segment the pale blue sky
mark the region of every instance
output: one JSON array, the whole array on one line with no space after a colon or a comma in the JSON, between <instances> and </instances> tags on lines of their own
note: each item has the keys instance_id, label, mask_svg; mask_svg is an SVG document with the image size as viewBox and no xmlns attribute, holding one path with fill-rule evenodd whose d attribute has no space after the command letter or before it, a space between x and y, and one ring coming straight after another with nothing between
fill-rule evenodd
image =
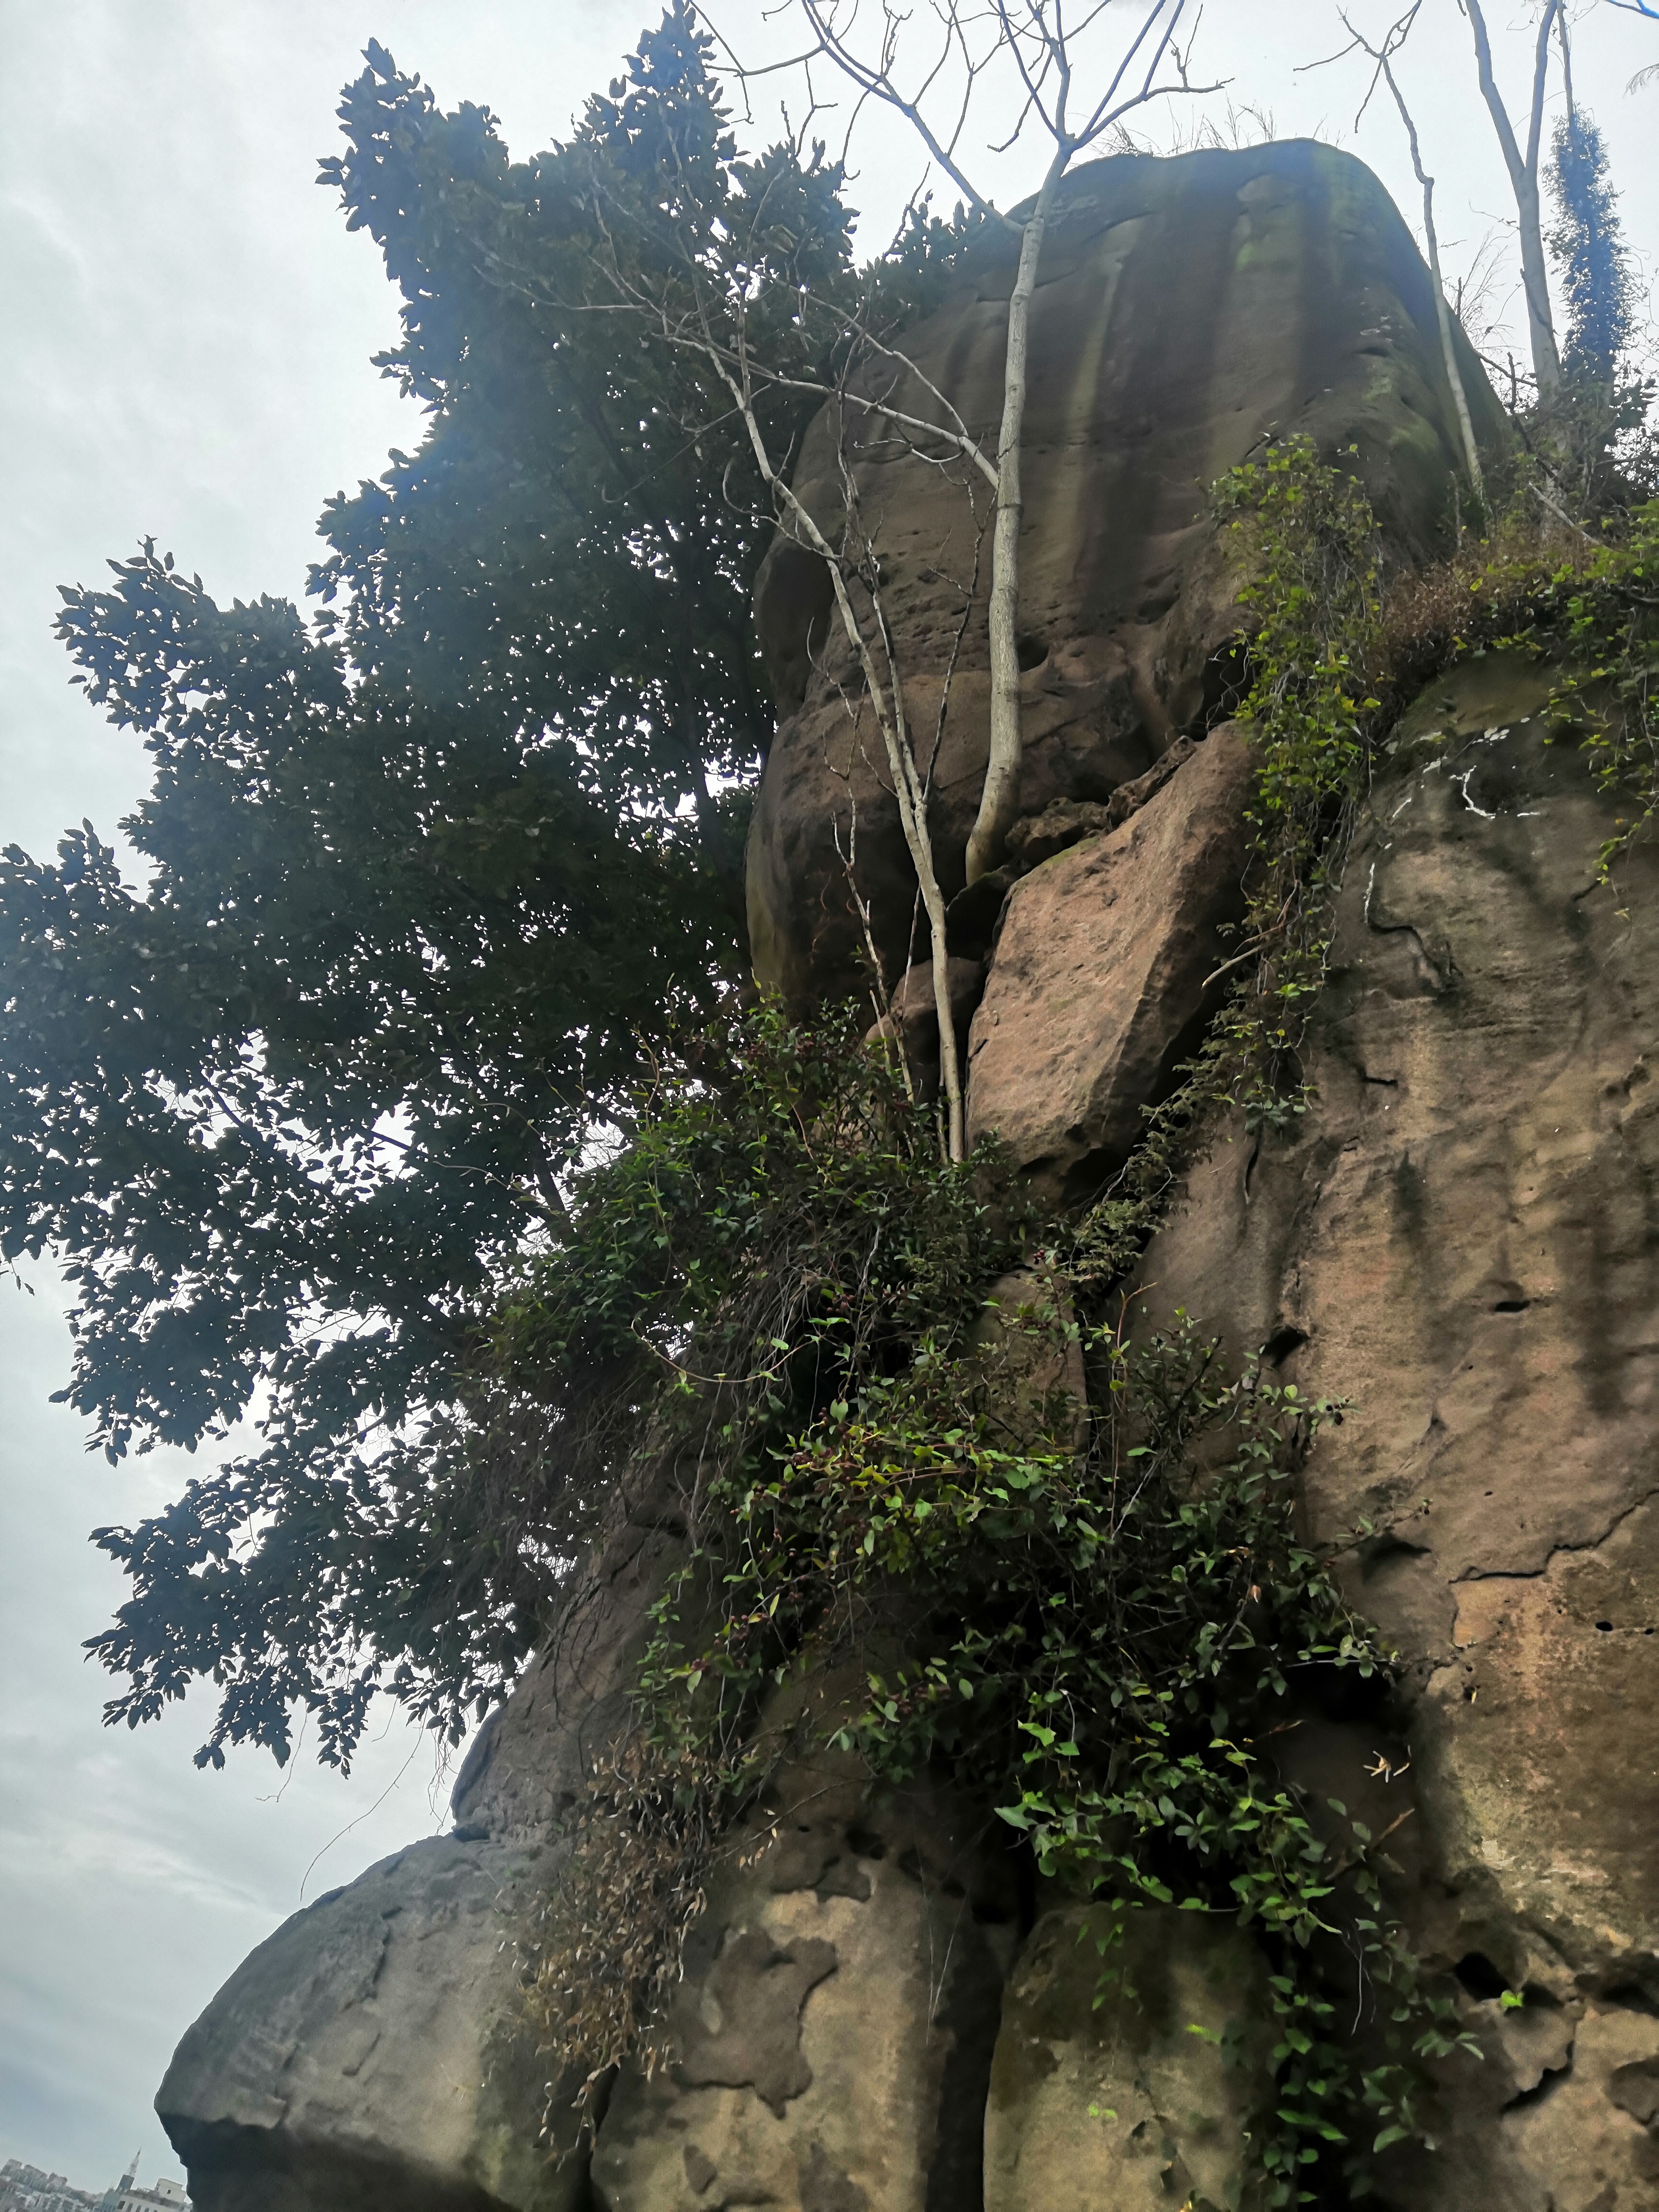
<instances>
[{"instance_id":1,"label":"pale blue sky","mask_svg":"<svg viewBox=\"0 0 1659 2212\"><path fill-rule=\"evenodd\" d=\"M314 167L333 143L336 95L371 35L430 80L447 105L467 96L489 103L520 152L558 135L584 94L604 83L649 11L642 0L0 0L0 837L43 854L83 814L106 836L140 791L143 756L71 693L50 628L58 582L91 582L149 532L221 597L301 590L323 500L419 436L418 420L367 365L394 331L393 301L369 241L346 234ZM146 2172L175 2171L149 2104L176 2039L239 1959L307 1893L342 1880L441 1819L444 1791L429 1747L393 1719L349 1784L298 1762L289 1777L250 1757L205 1775L191 1765L203 1715L187 1711L137 1735L100 1729L101 1682L79 1653L120 1597L119 1577L84 1540L92 1525L149 1512L182 1484L185 1455L168 1452L114 1471L82 1453L78 1419L46 1401L69 1372L59 1287L41 1271L32 1297L0 1286L0 2148L101 2185L140 2143ZM1386 177L1414 225L1419 206L1392 110L1378 109L1353 138L1354 75L1293 71L1340 41L1329 0L1210 0L1197 64L1273 111L1281 136L1312 131L1350 143ZM1453 0L1431 0L1407 73L1440 187L1449 265L1459 270L1509 205ZM1633 240L1659 262L1659 210L1651 186L1659 88L1626 98L1628 76L1659 53L1659 29L1595 3L1580 9L1577 88L1607 130ZM868 138L856 198L884 224L920 168L890 126ZM1529 46L1524 6L1494 4L1502 65L1518 94ZM765 38L757 0L714 12L746 52ZM1004 204L1024 186L1033 156L1016 154L993 166ZM1395 11L1358 0L1372 28Z\"/></svg>"}]
</instances>

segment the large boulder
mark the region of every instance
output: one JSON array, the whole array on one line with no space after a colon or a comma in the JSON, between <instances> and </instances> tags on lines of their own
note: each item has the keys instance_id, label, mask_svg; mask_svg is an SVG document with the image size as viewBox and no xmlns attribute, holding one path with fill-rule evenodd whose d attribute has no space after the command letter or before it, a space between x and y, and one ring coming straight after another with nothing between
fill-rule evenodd
<instances>
[{"instance_id":1,"label":"large boulder","mask_svg":"<svg viewBox=\"0 0 1659 2212\"><path fill-rule=\"evenodd\" d=\"M1304 433L1358 470L1395 550L1419 557L1450 530L1461 447L1427 271L1392 200L1361 162L1330 147L1300 142L1169 158L1116 157L1081 166L1065 181L1046 240L1031 320L1019 609L1025 749L1019 807L1034 816L1060 799L1103 802L1225 704L1237 618L1236 582L1207 514L1208 487L1270 436ZM750 933L757 978L797 1003L855 987L864 942L842 863L855 815L860 871L890 985L916 957L914 888L880 740L867 708L848 714L860 690L818 560L781 538L761 569L756 611L781 718L758 794L749 850ZM988 723L987 507L962 476L852 424L854 470L901 652L911 727L933 769L933 837L946 896L963 886L964 848L983 781ZM977 251L945 304L903 338L904 351L983 440L995 441L1014 244L994 235ZM830 527L840 510L836 422L826 410L805 439L795 487ZM1502 418L1482 371L1459 335L1463 377L1481 439L1498 441Z\"/></svg>"},{"instance_id":2,"label":"large boulder","mask_svg":"<svg viewBox=\"0 0 1659 2212\"><path fill-rule=\"evenodd\" d=\"M524 1982L568 1844L567 1815L590 1765L622 1730L650 1606L687 1547L670 1470L615 1497L604 1540L574 1583L555 1631L509 1698L482 1729L453 1788L454 1830L386 1861L289 1919L241 1966L182 2040L156 2098L157 2111L186 2166L198 2212L588 2212L587 2148L571 2105L579 2081L539 2050L526 2010Z\"/></svg>"},{"instance_id":3,"label":"large boulder","mask_svg":"<svg viewBox=\"0 0 1659 2212\"><path fill-rule=\"evenodd\" d=\"M1397 1704L1299 1716L1279 1768L1316 1808L1336 1796L1387 1840L1390 1901L1486 2056L1449 2064L1428 2116L1438 2148L1390 2154L1379 2212L1638 2212L1659 2201L1659 853L1640 842L1601 887L1595 861L1618 810L1582 752L1546 720L1549 671L1497 653L1432 683L1383 748L1338 890L1328 981L1307 1039L1310 1107L1284 1135L1221 1126L1176 1189L1132 1310L1193 1315L1303 1389L1347 1401L1305 1467L1303 1518L1401 1658ZM789 1765L712 1877L675 2002L673 2060L653 2077L624 2069L576 2144L568 2078L524 2029L519 1986L585 1776L622 1728L648 1608L689 1543L672 1468L623 1497L552 1637L459 1778L454 1833L392 1860L278 1930L185 2037L159 2101L204 2212L702 2212L759 2203L823 2212L1029 2212L1232 2202L1253 2118L1249 2075L1222 2067L1214 2038L1248 2050L1266 2024L1262 1958L1249 1932L1184 1914L1132 1923L1133 2005L1102 1986L1083 1907L1042 1889L995 1816L934 1773L884 1795L841 1758ZM1249 751L1205 690L1234 617L1198 488L1267 426L1354 440L1397 545L1428 543L1452 473L1420 264L1367 173L1324 148L1102 164L1074 178L1040 302L1027 632L1034 639L1032 774L1006 911L965 959L989 961L972 1042L969 1107L1054 1196L1075 1195L1122 1154L1204 1011L1237 890ZM884 852L879 780L854 762L805 657L810 576L775 556L762 586L775 666L798 701L768 771L753 848L763 956L792 990L838 989L851 955L835 902L833 808L858 797L860 859ZM951 623L945 514L899 471L881 510L918 684ZM994 391L1002 281L993 264L916 341L958 395ZM972 718L951 707L940 749L940 835L957 858L976 785ZM1068 1335L1047 1365L1005 1375L1011 1434L1081 1376ZM1065 1310L1036 1271L1000 1283L981 1336L989 1361L1022 1308ZM900 973L911 899L896 861L878 925Z\"/></svg>"},{"instance_id":4,"label":"large boulder","mask_svg":"<svg viewBox=\"0 0 1659 2212\"><path fill-rule=\"evenodd\" d=\"M246 1960L183 2039L157 2096L157 2111L188 2171L192 2204L208 2212L578 2212L585 2179L578 2164L551 2165L537 2142L545 2072L523 2014L514 1947L533 1921L543 1847L514 1850L445 1837L413 1846L292 1917Z\"/></svg>"},{"instance_id":5,"label":"large boulder","mask_svg":"<svg viewBox=\"0 0 1659 2212\"><path fill-rule=\"evenodd\" d=\"M599 2091L587 2131L574 2107L581 2074L537 2044L524 1997L571 1842L569 1815L586 1773L629 1725L630 1686L653 1601L689 1547L672 1468L615 1501L608 1537L575 1582L555 1635L477 1742L453 1790L454 1831L386 1861L289 1921L246 1960L182 2040L155 2101L202 2212L702 2212L720 2204L795 2203L808 2212L928 2212L974 2201L982 2159L984 2115L1003 1982L1022 1934L1022 1890L1011 1831L935 1777L875 1792L855 1759L830 1753L785 1765L712 1874L707 1908L694 1924L673 2020L674 2063L651 2077L631 2067ZM1073 1345L1033 1367L1020 1337L1005 1360L1016 1420L1082 1385ZM1053 1307L1042 1282L1021 1276L997 1287L1006 1306ZM818 1675L799 1693L815 1705L848 1688ZM784 1738L798 1713L781 1711L769 1722Z\"/></svg>"}]
</instances>

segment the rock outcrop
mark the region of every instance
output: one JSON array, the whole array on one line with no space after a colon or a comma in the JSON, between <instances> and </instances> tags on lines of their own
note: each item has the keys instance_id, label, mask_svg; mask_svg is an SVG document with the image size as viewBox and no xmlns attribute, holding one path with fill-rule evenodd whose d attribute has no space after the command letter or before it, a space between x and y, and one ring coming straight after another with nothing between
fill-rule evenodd
<instances>
[{"instance_id":1,"label":"rock outcrop","mask_svg":"<svg viewBox=\"0 0 1659 2212\"><path fill-rule=\"evenodd\" d=\"M1020 601L1024 745L1020 810L1036 816L1058 799L1103 803L1225 701L1238 620L1234 580L1207 513L1208 487L1271 435L1309 434L1325 453L1351 455L1395 550L1419 556L1443 541L1450 526L1460 436L1442 362L1429 276L1397 210L1371 173L1351 155L1310 142L1164 159L1117 158L1082 165L1066 179L1048 233L1031 320ZM841 859L855 812L860 870L890 983L916 957L913 883L873 721L850 718L845 701L859 693L819 562L780 540L758 580L757 618L782 714L757 798L749 853L750 933L757 979L799 1005L855 986L863 941ZM854 447L856 473L902 657L910 723L933 770L933 830L942 888L955 894L985 769L989 691L983 615L990 550L963 483L872 429ZM974 432L994 441L1013 246L989 241L945 306L904 339L908 357L948 394ZM836 422L826 412L805 438L795 484L821 518L839 513ZM1463 369L1482 440L1501 437L1501 415L1472 353Z\"/></svg>"},{"instance_id":2,"label":"rock outcrop","mask_svg":"<svg viewBox=\"0 0 1659 2212\"><path fill-rule=\"evenodd\" d=\"M182 2041L157 2098L158 2110L186 2167L197 2212L477 2212L507 2203L523 2212L578 2212L581 2174L550 2165L535 2139L545 2072L524 2022L513 1941L531 1925L546 1849L439 1838L398 1854L293 1917L248 1958Z\"/></svg>"},{"instance_id":3,"label":"rock outcrop","mask_svg":"<svg viewBox=\"0 0 1659 2212\"><path fill-rule=\"evenodd\" d=\"M1082 1195L1124 1158L1143 1129L1142 1108L1163 1098L1217 1003L1218 975L1230 957L1222 929L1241 915L1254 761L1245 732L1224 725L1122 826L1073 844L1019 880L1009 893L969 1046L968 1129L970 1142L994 1132L1042 1194L1054 1201Z\"/></svg>"},{"instance_id":4,"label":"rock outcrop","mask_svg":"<svg viewBox=\"0 0 1659 2212\"><path fill-rule=\"evenodd\" d=\"M1571 741L1546 742L1546 672L1494 653L1431 684L1392 733L1345 866L1329 977L1310 1037L1315 1102L1286 1135L1222 1127L1183 1179L1145 1263L1138 1303L1157 1316L1182 1307L1304 1389L1349 1401L1305 1468L1304 1518L1403 1660L1400 1711L1305 1717L1282 1771L1390 1833L1392 1905L1486 2055L1448 2064L1429 2151L1396 2151L1379 2212L1644 2212L1659 2193L1659 859L1638 845L1610 891L1594 875L1615 810ZM399 1856L291 1922L251 1958L184 2041L158 2102L205 2212L705 2212L763 2203L808 2212L1103 2212L1236 2204L1261 2076L1223 2063L1268 2034L1263 1953L1218 1917L1137 1916L1126 1960L1136 1996L1102 1994L1084 1907L1039 1888L994 1817L933 1778L876 1798L849 1759L788 1768L712 1884L676 2001L674 2063L617 2079L584 2146L516 2008L519 1967L583 1771L617 1731L647 1607L688 1542L672 1486L623 1500L561 1625L459 1778L454 1835ZM1426 549L1445 514L1455 451L1425 279L1399 218L1359 165L1322 147L1096 164L1071 180L1036 314L1025 626L1032 641L1026 823L988 901L954 908L964 1011L984 978L968 1056L972 1127L998 1132L1044 1196L1070 1200L1120 1160L1204 1018L1238 904L1251 753L1223 716L1232 586L1202 514L1201 486L1271 428L1352 443L1395 545ZM763 577L762 619L788 714L765 775L750 856L763 976L803 998L844 988L852 961L831 824L855 796L884 950L902 974L910 908L877 780L837 702L810 577L779 552ZM869 457L923 727L967 558L939 490ZM991 412L1005 268L992 259L914 343L971 419ZM940 739L938 823L956 878L982 753L983 665L966 653ZM1079 1383L1071 1358L1010 1385L1010 1412ZM1050 1292L1036 1273L999 1285L996 1317ZM905 990L896 1016L925 1058L923 994ZM549 2096L568 2156L550 2163L536 2140Z\"/></svg>"},{"instance_id":5,"label":"rock outcrop","mask_svg":"<svg viewBox=\"0 0 1659 2212\"><path fill-rule=\"evenodd\" d=\"M1659 2201L1659 2139L1648 2088L1659 2047L1659 1406L1652 1324L1659 1303L1659 1108L1650 1073L1659 1053L1659 858L1644 844L1620 862L1617 888L1595 888L1596 857L1619 813L1573 744L1547 741L1547 670L1494 655L1437 681L1401 723L1348 860L1329 982L1316 1014L1310 1073L1320 1095L1292 1142L1258 1146L1235 1130L1194 1170L1145 1263L1152 1307L1186 1305L1248 1351L1267 1346L1300 1386L1352 1401L1305 1474L1309 1524L1325 1543L1371 1525L1348 1556L1353 1597L1407 1660L1418 1835L1406 1911L1425 1956L1456 1971L1492 2058L1484 2081L1450 2076L1446 2135L1397 2200L1419 2212L1501 2201L1520 2212L1627 2212ZM1528 2007L1506 2018L1497 2001L1503 1988L1526 1991Z\"/></svg>"},{"instance_id":6,"label":"rock outcrop","mask_svg":"<svg viewBox=\"0 0 1659 2212\"><path fill-rule=\"evenodd\" d=\"M781 1777L770 1846L720 1888L698 1929L676 2012L677 2063L649 2081L633 2073L620 2080L600 2127L591 2167L594 2203L607 2212L706 2212L712 2206L795 2205L803 2212L934 2212L976 2202L983 2160L988 2092L1000 2020L1002 1986L1021 1932L1012 1858L981 1809L926 1784L871 1803L855 1764L830 1757Z\"/></svg>"}]
</instances>

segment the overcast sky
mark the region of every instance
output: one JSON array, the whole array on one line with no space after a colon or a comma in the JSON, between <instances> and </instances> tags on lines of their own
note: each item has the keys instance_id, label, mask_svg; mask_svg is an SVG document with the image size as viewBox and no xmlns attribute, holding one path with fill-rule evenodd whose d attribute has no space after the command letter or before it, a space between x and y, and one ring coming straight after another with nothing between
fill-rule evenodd
<instances>
[{"instance_id":1,"label":"overcast sky","mask_svg":"<svg viewBox=\"0 0 1659 2212\"><path fill-rule=\"evenodd\" d=\"M0 0L0 837L44 855L84 815L107 837L143 788L143 754L82 702L49 630L59 582L94 582L148 533L220 597L301 591L323 501L419 437L419 421L368 364L395 331L394 302L370 242L348 235L314 169L334 140L336 95L371 35L432 82L443 103L488 102L516 152L544 145L608 77L648 13L640 0ZM100 1728L104 1684L79 1651L123 1595L118 1575L85 1540L94 1524L150 1513L183 1485L186 1455L170 1451L112 1470L83 1453L79 1419L46 1401L69 1374L61 1288L42 1270L27 1295L0 1283L0 2157L20 2156L102 2186L138 2145L148 2172L176 2171L149 2104L177 2038L242 1955L301 1901L442 1821L445 1790L429 1747L392 1718L349 1784L297 1760L286 1778L266 1760L233 1757L222 1775L192 1768L205 1713L188 1708L137 1735ZM1332 0L1209 0L1194 73L1233 78L1230 97L1270 109L1280 137L1315 132L1351 145L1385 176L1415 228L1419 204L1393 110L1376 109L1355 137L1353 67L1295 73L1342 41ZM1456 0L1429 0L1405 71L1439 185L1449 267L1456 273L1494 235L1511 302L1506 185L1476 91ZM1652 189L1659 85L1626 95L1629 76L1659 55L1659 28L1594 0L1578 9L1576 85L1607 132L1629 233L1650 271L1659 260L1659 197ZM854 149L872 240L918 179L918 164L890 126ZM1519 100L1530 49L1525 0L1488 0L1506 82ZM715 12L742 52L781 51L788 32L749 0ZM1029 183L1036 153L1019 150L986 167L1004 204ZM1395 10L1359 0L1359 20L1379 29Z\"/></svg>"}]
</instances>

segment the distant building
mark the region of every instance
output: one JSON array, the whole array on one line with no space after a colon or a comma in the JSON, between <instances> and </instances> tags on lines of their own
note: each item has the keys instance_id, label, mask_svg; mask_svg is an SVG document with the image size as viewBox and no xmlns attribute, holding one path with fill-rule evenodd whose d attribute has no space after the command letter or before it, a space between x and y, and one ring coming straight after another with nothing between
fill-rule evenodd
<instances>
[{"instance_id":1,"label":"distant building","mask_svg":"<svg viewBox=\"0 0 1659 2212\"><path fill-rule=\"evenodd\" d=\"M183 2184L163 2179L143 2185L137 2182L137 2159L118 2184L97 2203L94 2212L190 2212L189 2200Z\"/></svg>"},{"instance_id":2,"label":"distant building","mask_svg":"<svg viewBox=\"0 0 1659 2212\"><path fill-rule=\"evenodd\" d=\"M23 2161L10 2159L0 2170L0 2212L96 2212L98 2199L89 2193L73 2188L62 2173L48 2172Z\"/></svg>"},{"instance_id":3,"label":"distant building","mask_svg":"<svg viewBox=\"0 0 1659 2212\"><path fill-rule=\"evenodd\" d=\"M163 2179L141 2185L137 2179L137 2157L115 2186L99 2194L73 2188L63 2174L48 2172L15 2159L0 2167L0 2212L190 2212L190 2203L183 2183Z\"/></svg>"}]
</instances>

